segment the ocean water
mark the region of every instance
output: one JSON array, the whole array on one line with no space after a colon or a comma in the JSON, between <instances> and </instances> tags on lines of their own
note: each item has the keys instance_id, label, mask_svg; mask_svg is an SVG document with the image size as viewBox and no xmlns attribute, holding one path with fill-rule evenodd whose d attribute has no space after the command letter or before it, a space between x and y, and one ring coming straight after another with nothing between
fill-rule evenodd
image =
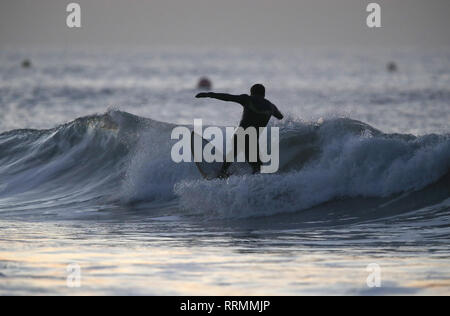
<instances>
[{"instance_id":1,"label":"ocean water","mask_svg":"<svg viewBox=\"0 0 450 316\"><path fill-rule=\"evenodd\" d=\"M171 50L143 51L0 51L0 295L73 295L145 295L289 295L312 294L376 295L381 294L450 295L450 51L426 52L404 50L371 52L340 50L265 52L234 50L219 51ZM212 79L215 91L242 94L255 82L265 83L268 97L287 117L269 124L280 127L280 171L276 174L233 176L226 180L204 181L191 163L174 164L170 157L172 127L181 124L192 127L193 118L202 118L206 125L235 126L239 120L240 105L194 98L196 81L205 75ZM73 287L73 270L74 265L80 269L80 287ZM396 61L399 70L392 74L385 69L388 62ZM20 65L25 58L31 59L33 67L26 69ZM380 287L368 286L375 275Z\"/></svg>"}]
</instances>

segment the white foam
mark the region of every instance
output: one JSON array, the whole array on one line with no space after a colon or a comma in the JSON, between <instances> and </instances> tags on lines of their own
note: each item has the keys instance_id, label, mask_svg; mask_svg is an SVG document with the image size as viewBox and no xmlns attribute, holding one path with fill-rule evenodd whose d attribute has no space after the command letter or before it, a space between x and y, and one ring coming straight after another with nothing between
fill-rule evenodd
<instances>
[{"instance_id":1,"label":"white foam","mask_svg":"<svg viewBox=\"0 0 450 316\"><path fill-rule=\"evenodd\" d=\"M368 132L354 133L354 121L346 120L331 120L318 130L319 138L316 145L320 147L320 153L317 158L310 161L300 170L291 170L281 174L272 175L234 176L226 180L205 181L197 180L193 181L185 180L176 184L175 191L180 199L180 205L192 212L202 213L208 216L233 217L246 217L299 211L336 198L361 196L368 197L381 197L400 192L420 189L436 181L450 170L450 138L446 136L430 135L417 138L412 137L379 135L375 136Z\"/></svg>"}]
</instances>

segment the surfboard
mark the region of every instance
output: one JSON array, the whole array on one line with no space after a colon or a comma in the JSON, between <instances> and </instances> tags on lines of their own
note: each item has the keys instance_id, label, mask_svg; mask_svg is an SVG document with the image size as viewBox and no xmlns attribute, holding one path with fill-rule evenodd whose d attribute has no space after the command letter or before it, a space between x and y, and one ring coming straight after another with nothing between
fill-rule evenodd
<instances>
[{"instance_id":1,"label":"surfboard","mask_svg":"<svg viewBox=\"0 0 450 316\"><path fill-rule=\"evenodd\" d=\"M206 162L202 160L201 162L196 162L196 157L194 147L194 141L197 141L202 144L201 148L203 153L205 146L211 143L193 131L191 133L191 150L192 156L197 168L202 176L206 179L209 180L217 179L219 176L222 168L223 162ZM253 174L252 169L248 163L244 162L234 162L227 171L227 175L223 177L227 178L232 175L249 175ZM215 148L217 155L224 157L223 160L225 160L225 156L219 149Z\"/></svg>"},{"instance_id":2,"label":"surfboard","mask_svg":"<svg viewBox=\"0 0 450 316\"><path fill-rule=\"evenodd\" d=\"M204 139L204 138L192 131L191 136L191 150L192 156L197 168L202 176L206 179L210 180L218 178L220 172L222 167L223 162L206 162L202 160L201 162L196 161L198 157L195 154L194 145L196 141L202 144L201 148L203 153L203 151L206 145L210 143L210 142ZM217 152L218 150L216 147L215 149ZM223 156L221 152L218 153Z\"/></svg>"}]
</instances>

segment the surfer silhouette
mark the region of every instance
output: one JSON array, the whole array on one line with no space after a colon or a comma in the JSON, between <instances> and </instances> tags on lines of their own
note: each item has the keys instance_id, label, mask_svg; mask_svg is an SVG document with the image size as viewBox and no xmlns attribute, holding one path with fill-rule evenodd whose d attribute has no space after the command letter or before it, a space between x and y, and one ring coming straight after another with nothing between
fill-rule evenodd
<instances>
[{"instance_id":1,"label":"surfer silhouette","mask_svg":"<svg viewBox=\"0 0 450 316\"><path fill-rule=\"evenodd\" d=\"M261 84L256 84L251 87L250 94L234 95L222 93L216 93L210 92L197 94L195 98L212 98L224 101L239 103L243 106L243 112L239 127L245 129L249 127L255 127L257 134L257 142L256 146L257 150L257 162L250 162L249 159L250 155L249 150L250 146L248 141L245 142L245 159L251 166L254 173L260 172L262 163L260 159L259 146L259 127L266 127L272 115L273 116L280 120L283 119L283 115L277 108L275 105L265 98L265 87ZM227 171L232 163L230 162L224 161L220 172L219 177L223 178L228 176ZM235 161L238 154L237 143L237 135L235 134L233 138L234 154L234 159Z\"/></svg>"}]
</instances>

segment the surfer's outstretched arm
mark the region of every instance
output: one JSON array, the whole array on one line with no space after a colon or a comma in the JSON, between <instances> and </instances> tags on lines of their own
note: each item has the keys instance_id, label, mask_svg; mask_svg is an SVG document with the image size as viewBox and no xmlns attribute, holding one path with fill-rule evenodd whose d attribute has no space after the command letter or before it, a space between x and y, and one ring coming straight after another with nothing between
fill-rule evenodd
<instances>
[{"instance_id":1,"label":"surfer's outstretched arm","mask_svg":"<svg viewBox=\"0 0 450 316\"><path fill-rule=\"evenodd\" d=\"M210 92L206 93L200 93L196 95L196 98L214 98L219 100L238 103L243 104L245 95L234 95L222 93L217 93Z\"/></svg>"}]
</instances>

